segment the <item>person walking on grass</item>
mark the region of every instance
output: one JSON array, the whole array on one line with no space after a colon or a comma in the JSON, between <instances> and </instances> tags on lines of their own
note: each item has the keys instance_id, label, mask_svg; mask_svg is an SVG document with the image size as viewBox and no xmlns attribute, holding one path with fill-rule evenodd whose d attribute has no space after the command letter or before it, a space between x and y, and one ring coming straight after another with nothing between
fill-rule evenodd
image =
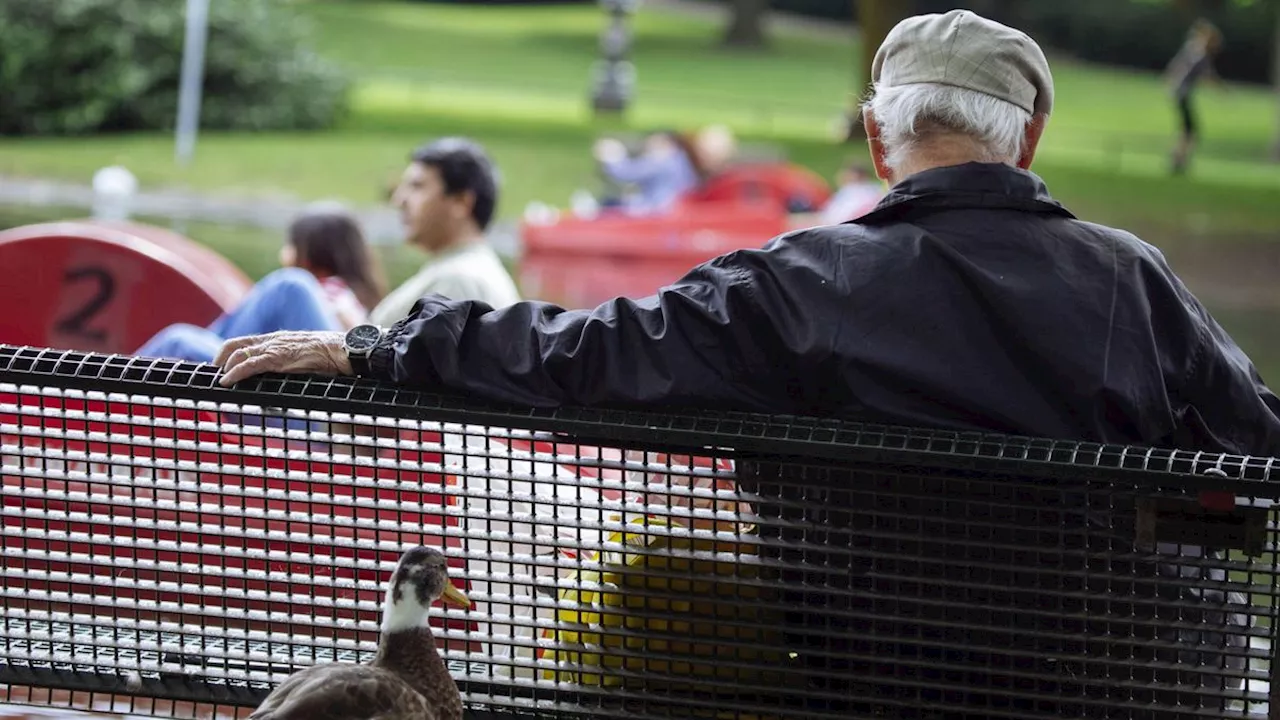
<instances>
[{"instance_id":1,"label":"person walking on grass","mask_svg":"<svg viewBox=\"0 0 1280 720\"><path fill-rule=\"evenodd\" d=\"M1215 25L1201 18L1193 24L1183 46L1171 61L1166 71L1166 79L1171 89L1179 120L1179 136L1172 155L1172 172L1176 175L1184 174L1199 134L1199 125L1192 103L1192 94L1201 80L1220 81L1212 63L1221 47L1222 35Z\"/></svg>"}]
</instances>

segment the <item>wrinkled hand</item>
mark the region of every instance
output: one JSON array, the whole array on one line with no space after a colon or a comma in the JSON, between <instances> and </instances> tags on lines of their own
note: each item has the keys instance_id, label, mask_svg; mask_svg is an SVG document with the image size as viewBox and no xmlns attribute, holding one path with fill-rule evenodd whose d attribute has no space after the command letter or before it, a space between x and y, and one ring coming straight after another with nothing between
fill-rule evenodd
<instances>
[{"instance_id":1,"label":"wrinkled hand","mask_svg":"<svg viewBox=\"0 0 1280 720\"><path fill-rule=\"evenodd\" d=\"M271 372L324 375L352 375L352 369L344 348L344 335L340 332L303 331L283 332L235 338L225 342L214 361L222 370L220 385L229 386L254 375Z\"/></svg>"}]
</instances>

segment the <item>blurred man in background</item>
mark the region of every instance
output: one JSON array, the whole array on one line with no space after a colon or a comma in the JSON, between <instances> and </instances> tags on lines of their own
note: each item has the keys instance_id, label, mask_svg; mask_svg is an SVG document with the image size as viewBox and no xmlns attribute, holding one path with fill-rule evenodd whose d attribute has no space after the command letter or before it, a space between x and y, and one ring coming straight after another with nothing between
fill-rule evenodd
<instances>
[{"instance_id":1,"label":"blurred man in background","mask_svg":"<svg viewBox=\"0 0 1280 720\"><path fill-rule=\"evenodd\" d=\"M369 322L388 327L407 315L418 298L433 294L456 300L475 300L498 308L518 301L520 297L515 284L485 236L495 213L498 197L498 177L492 162L480 145L465 138L442 138L415 150L392 197L392 204L399 210L409 244L431 254L431 260L404 283L390 293L370 312Z\"/></svg>"}]
</instances>

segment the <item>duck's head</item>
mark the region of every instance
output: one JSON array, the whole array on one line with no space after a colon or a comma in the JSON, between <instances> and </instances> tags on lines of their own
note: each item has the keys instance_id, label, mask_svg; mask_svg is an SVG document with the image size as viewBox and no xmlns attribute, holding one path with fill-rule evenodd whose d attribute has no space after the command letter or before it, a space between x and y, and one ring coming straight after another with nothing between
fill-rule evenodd
<instances>
[{"instance_id":1,"label":"duck's head","mask_svg":"<svg viewBox=\"0 0 1280 720\"><path fill-rule=\"evenodd\" d=\"M446 557L437 549L426 547L416 547L404 553L399 561L389 584L384 612L384 631L391 632L427 626L428 608L438 599L463 608L470 608L470 599L450 581Z\"/></svg>"}]
</instances>

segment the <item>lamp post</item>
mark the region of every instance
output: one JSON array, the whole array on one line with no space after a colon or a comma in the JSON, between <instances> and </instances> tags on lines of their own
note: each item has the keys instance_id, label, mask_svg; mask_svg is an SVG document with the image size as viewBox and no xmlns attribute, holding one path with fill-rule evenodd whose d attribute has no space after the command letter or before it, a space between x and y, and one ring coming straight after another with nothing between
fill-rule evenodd
<instances>
[{"instance_id":1,"label":"lamp post","mask_svg":"<svg viewBox=\"0 0 1280 720\"><path fill-rule=\"evenodd\" d=\"M190 161L194 152L199 123L208 26L209 0L188 0L186 8L186 22L175 135L175 156L179 165L186 166Z\"/></svg>"},{"instance_id":2,"label":"lamp post","mask_svg":"<svg viewBox=\"0 0 1280 720\"><path fill-rule=\"evenodd\" d=\"M627 58L631 43L631 35L626 22L641 0L600 0L600 4L610 14L609 23L601 35L600 46L603 59L594 64L594 82L592 92L592 106L596 113L609 112L623 112L634 92L635 76L635 67Z\"/></svg>"}]
</instances>

